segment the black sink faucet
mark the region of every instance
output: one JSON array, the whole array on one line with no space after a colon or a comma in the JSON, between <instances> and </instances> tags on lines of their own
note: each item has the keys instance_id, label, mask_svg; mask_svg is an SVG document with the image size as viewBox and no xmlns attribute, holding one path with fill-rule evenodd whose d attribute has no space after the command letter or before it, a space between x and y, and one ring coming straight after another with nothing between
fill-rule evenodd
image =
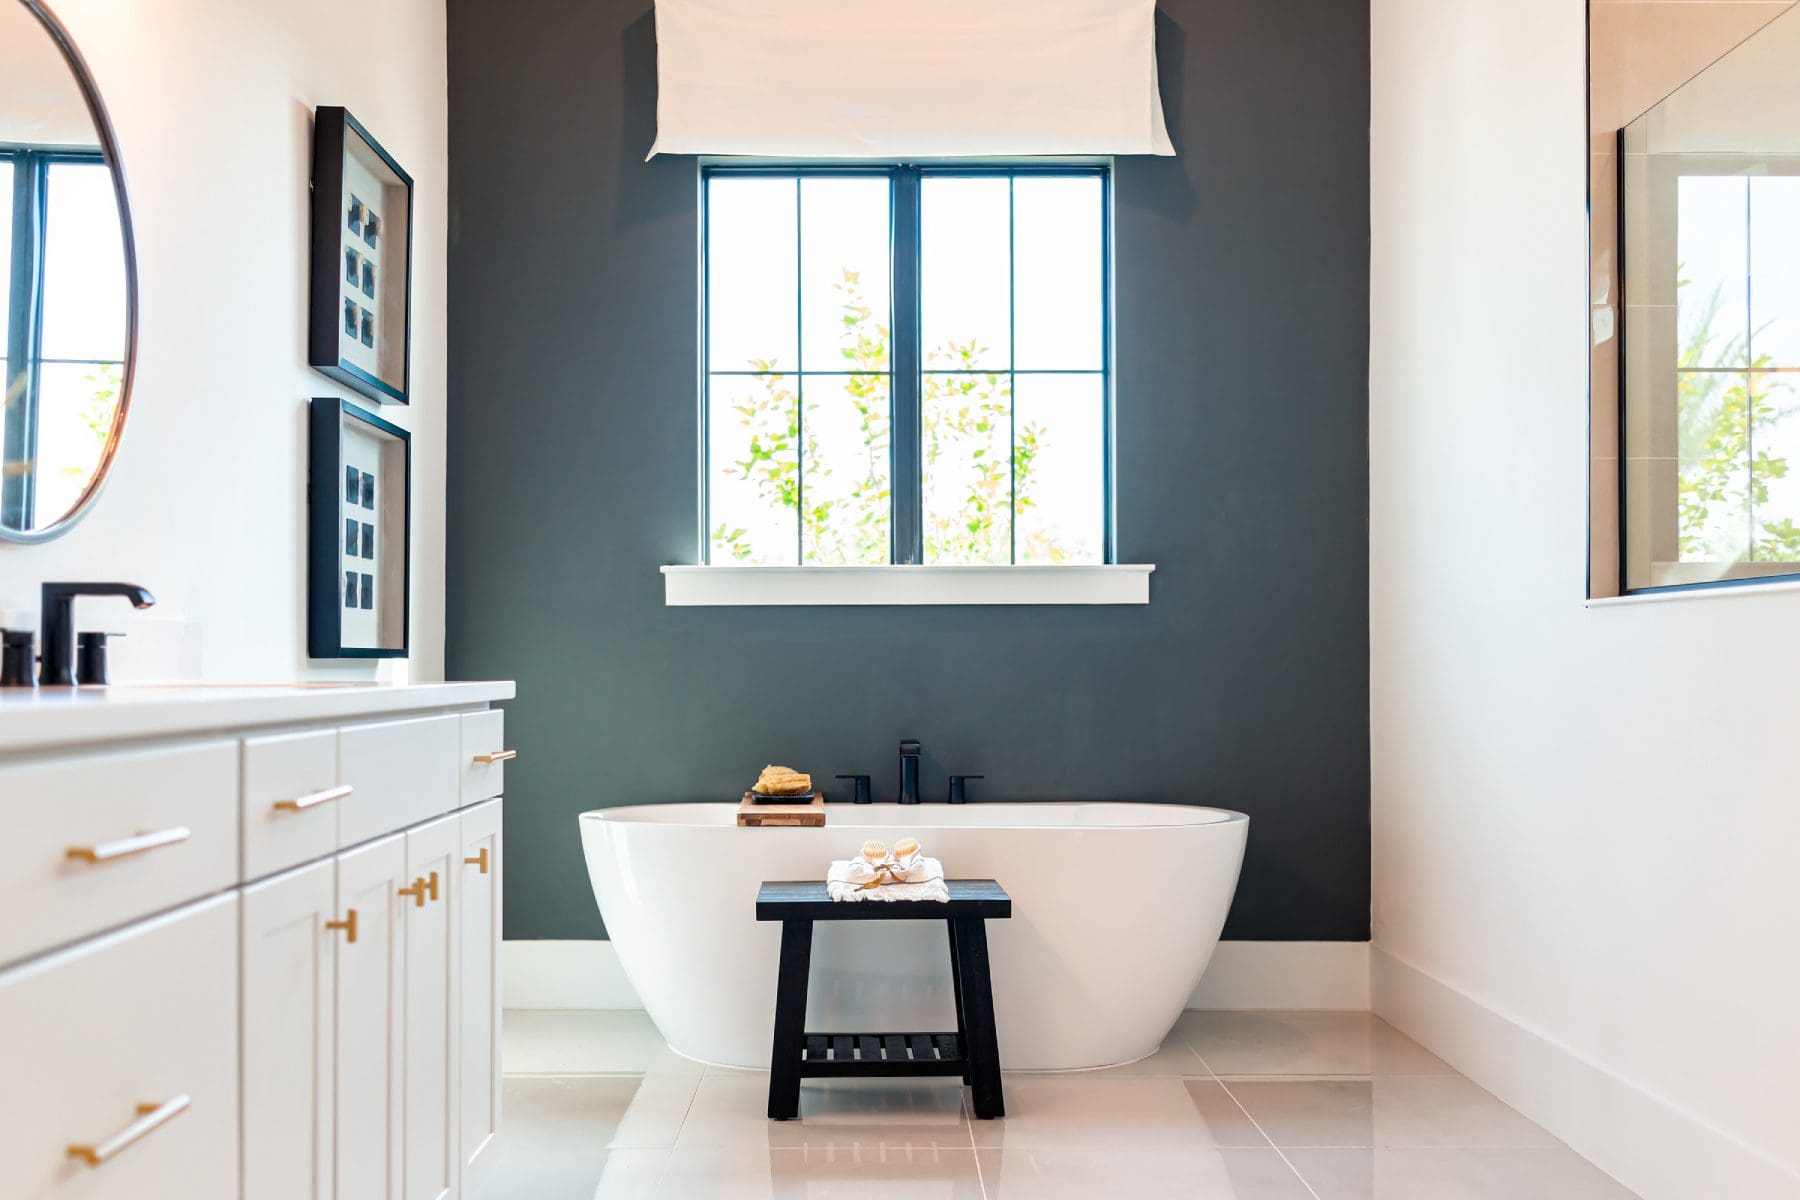
<instances>
[{"instance_id":1,"label":"black sink faucet","mask_svg":"<svg viewBox=\"0 0 1800 1200\"><path fill-rule=\"evenodd\" d=\"M900 784L898 803L903 804L920 804L918 782L921 746L917 740L902 740L899 745L900 763Z\"/></svg>"},{"instance_id":2,"label":"black sink faucet","mask_svg":"<svg viewBox=\"0 0 1800 1200\"><path fill-rule=\"evenodd\" d=\"M151 607L155 602L153 595L143 586L117 582L101 583L45 582L41 589L41 660L40 683L49 686L74 685L75 639L73 604L77 596L123 596L139 609Z\"/></svg>"}]
</instances>

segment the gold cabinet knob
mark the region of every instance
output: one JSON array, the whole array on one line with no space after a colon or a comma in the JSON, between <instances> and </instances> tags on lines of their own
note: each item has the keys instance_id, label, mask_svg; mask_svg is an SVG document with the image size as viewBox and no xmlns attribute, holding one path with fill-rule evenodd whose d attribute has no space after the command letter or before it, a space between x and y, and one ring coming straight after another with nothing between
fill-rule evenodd
<instances>
[{"instance_id":1,"label":"gold cabinet knob","mask_svg":"<svg viewBox=\"0 0 1800 1200\"><path fill-rule=\"evenodd\" d=\"M517 751L513 749L503 749L498 751L477 754L472 757L475 764L487 765L506 761L517 757Z\"/></svg>"},{"instance_id":2,"label":"gold cabinet knob","mask_svg":"<svg viewBox=\"0 0 1800 1200\"><path fill-rule=\"evenodd\" d=\"M355 944L357 940L357 909L351 908L346 911L346 917L342 920L328 920L323 927L328 930L341 930L346 934L346 944Z\"/></svg>"},{"instance_id":3,"label":"gold cabinet knob","mask_svg":"<svg viewBox=\"0 0 1800 1200\"><path fill-rule=\"evenodd\" d=\"M476 857L465 857L464 861L465 865L478 865L480 873L484 875L489 873L489 851L488 847L482 847Z\"/></svg>"},{"instance_id":4,"label":"gold cabinet knob","mask_svg":"<svg viewBox=\"0 0 1800 1200\"><path fill-rule=\"evenodd\" d=\"M427 892L427 881L421 877L415 879L411 885L397 889L397 895L412 897L416 907L423 907L426 902Z\"/></svg>"}]
</instances>

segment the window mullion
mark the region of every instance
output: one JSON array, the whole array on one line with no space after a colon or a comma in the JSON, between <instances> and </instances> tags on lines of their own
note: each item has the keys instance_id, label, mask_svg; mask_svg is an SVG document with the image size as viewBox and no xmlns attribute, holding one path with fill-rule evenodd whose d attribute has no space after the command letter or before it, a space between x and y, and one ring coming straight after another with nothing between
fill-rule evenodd
<instances>
[{"instance_id":1,"label":"window mullion","mask_svg":"<svg viewBox=\"0 0 1800 1200\"><path fill-rule=\"evenodd\" d=\"M5 378L0 384L15 401L4 406L4 427L0 431L0 459L17 459L24 468L0 472L0 516L10 528L30 529L35 521L35 475L38 433L38 360L45 223L43 210L47 194L47 158L42 154L28 151L14 154L12 225L6 233L12 241L9 320L5 333L7 357Z\"/></svg>"},{"instance_id":2,"label":"window mullion","mask_svg":"<svg viewBox=\"0 0 1800 1200\"><path fill-rule=\"evenodd\" d=\"M803 191L803 178L797 174L794 180L795 190L795 348L796 362L794 374L796 445L796 565L806 566L806 534L805 477L807 468L805 418L804 299L805 285Z\"/></svg>"},{"instance_id":3,"label":"window mullion","mask_svg":"<svg viewBox=\"0 0 1800 1200\"><path fill-rule=\"evenodd\" d=\"M922 440L920 334L920 179L917 167L901 166L894 173L892 212L892 320L890 392L892 409L891 436L891 490L894 562L906 564L923 563L922 489L924 462Z\"/></svg>"}]
</instances>

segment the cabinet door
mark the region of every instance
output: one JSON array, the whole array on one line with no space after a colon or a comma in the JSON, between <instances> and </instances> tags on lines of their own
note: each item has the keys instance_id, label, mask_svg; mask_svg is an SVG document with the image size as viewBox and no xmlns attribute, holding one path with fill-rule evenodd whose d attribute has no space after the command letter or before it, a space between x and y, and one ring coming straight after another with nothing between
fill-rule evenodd
<instances>
[{"instance_id":1,"label":"cabinet door","mask_svg":"<svg viewBox=\"0 0 1800 1200\"><path fill-rule=\"evenodd\" d=\"M334 961L333 930L335 867L329 859L245 889L242 900L242 1050L241 1059L243 1195L265 1200L331 1200L334 1187L331 1168L333 1153Z\"/></svg>"},{"instance_id":2,"label":"cabinet door","mask_svg":"<svg viewBox=\"0 0 1800 1200\"><path fill-rule=\"evenodd\" d=\"M231 893L133 925L0 972L0 1195L8 1200L232 1200L242 1196L239 1163L237 894Z\"/></svg>"},{"instance_id":3,"label":"cabinet door","mask_svg":"<svg viewBox=\"0 0 1800 1200\"><path fill-rule=\"evenodd\" d=\"M460 813L461 860L460 919L460 1146L463 1195L472 1196L483 1154L500 1128L499 955L501 931L501 800L495 799Z\"/></svg>"},{"instance_id":4,"label":"cabinet door","mask_svg":"<svg viewBox=\"0 0 1800 1200\"><path fill-rule=\"evenodd\" d=\"M403 973L407 929L399 889L407 884L405 835L394 835L336 857L338 908L344 916L356 912L357 939L339 943L336 962L336 1102L337 1200L397 1200L402 1194L401 1144L403 1088Z\"/></svg>"},{"instance_id":5,"label":"cabinet door","mask_svg":"<svg viewBox=\"0 0 1800 1200\"><path fill-rule=\"evenodd\" d=\"M460 817L453 815L416 827L406 833L406 873L412 893L404 910L406 926L405 952L404 1200L440 1200L455 1193L459 1175L456 1136L458 1124L457 1084L458 1080L459 900L462 878Z\"/></svg>"}]
</instances>

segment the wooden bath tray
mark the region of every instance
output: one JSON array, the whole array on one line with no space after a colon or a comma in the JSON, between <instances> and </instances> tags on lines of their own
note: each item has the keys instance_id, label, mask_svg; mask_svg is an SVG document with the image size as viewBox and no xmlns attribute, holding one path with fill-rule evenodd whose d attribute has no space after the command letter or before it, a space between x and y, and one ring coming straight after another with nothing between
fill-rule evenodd
<instances>
[{"instance_id":1,"label":"wooden bath tray","mask_svg":"<svg viewBox=\"0 0 1800 1200\"><path fill-rule=\"evenodd\" d=\"M745 792L737 812L737 825L744 827L820 827L826 824L823 792L814 792L811 802L803 804L781 804L757 801L750 792Z\"/></svg>"}]
</instances>

